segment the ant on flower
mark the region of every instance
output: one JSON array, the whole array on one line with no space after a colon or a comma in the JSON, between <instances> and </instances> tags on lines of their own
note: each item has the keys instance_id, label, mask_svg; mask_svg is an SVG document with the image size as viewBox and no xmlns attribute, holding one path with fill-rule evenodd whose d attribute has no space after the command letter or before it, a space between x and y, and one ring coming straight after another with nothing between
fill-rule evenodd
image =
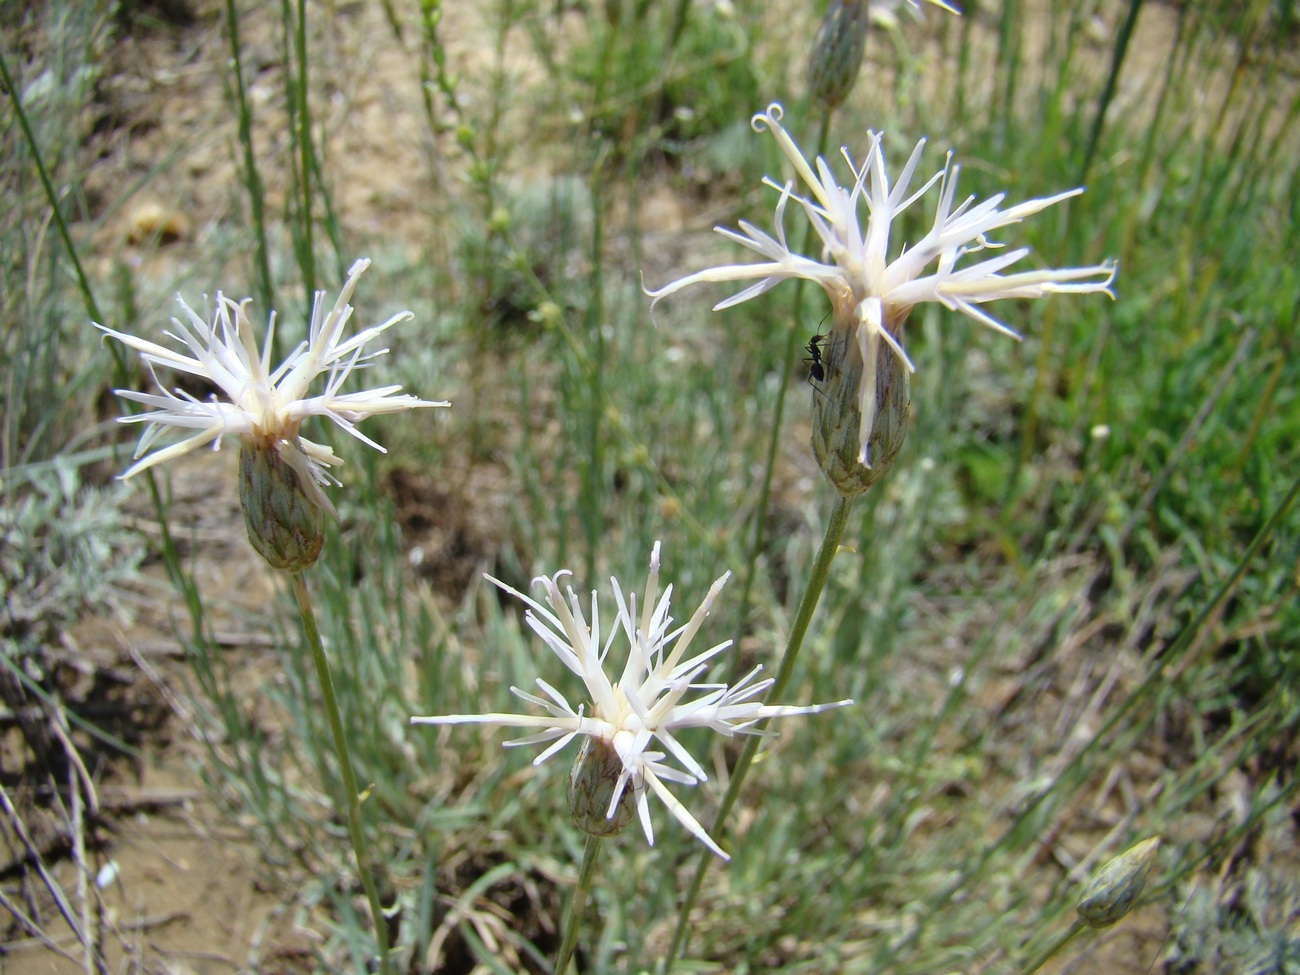
<instances>
[{"instance_id":1,"label":"ant on flower","mask_svg":"<svg viewBox=\"0 0 1300 975\"><path fill-rule=\"evenodd\" d=\"M803 360L809 367L809 380L814 383L823 382L825 378L825 366L822 357L823 351L821 346L826 341L827 336L819 333L812 337L805 348L810 355Z\"/></svg>"}]
</instances>

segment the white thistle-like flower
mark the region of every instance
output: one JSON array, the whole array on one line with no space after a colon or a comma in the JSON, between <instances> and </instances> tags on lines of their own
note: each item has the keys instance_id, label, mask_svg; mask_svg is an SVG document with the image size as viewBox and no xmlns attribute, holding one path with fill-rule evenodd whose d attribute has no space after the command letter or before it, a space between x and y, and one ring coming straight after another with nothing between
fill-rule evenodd
<instances>
[{"instance_id":1,"label":"white thistle-like flower","mask_svg":"<svg viewBox=\"0 0 1300 975\"><path fill-rule=\"evenodd\" d=\"M96 327L140 353L161 393L147 393L121 388L115 394L152 408L151 412L120 418L120 422L147 424L135 453L136 462L120 476L126 478L210 443L217 449L224 435L235 434L275 450L293 468L314 502L331 513L334 509L321 488L327 483L339 484L328 469L343 463L330 447L299 436L300 425L310 416L324 416L364 443L382 452L384 448L354 426L366 417L422 407L448 407L450 403L425 401L401 392L400 384L347 393L339 391L352 372L389 351L385 348L364 352L364 347L390 326L414 318L410 311L400 313L345 340L343 335L353 311L349 302L361 274L369 267L369 259L356 260L336 302L326 313L324 290L316 292L308 335L274 371L269 366L277 315L271 311L264 344L259 354L245 307L249 300L237 303L218 292L211 323L206 322L178 295L186 320L172 318L174 330L164 333L186 351L179 351L95 323ZM227 399L200 400L181 389L169 390L156 377L157 365L199 377L219 387ZM148 453L162 435L176 428L198 432ZM322 373L327 376L322 394L308 397L310 386Z\"/></svg>"},{"instance_id":2,"label":"white thistle-like flower","mask_svg":"<svg viewBox=\"0 0 1300 975\"><path fill-rule=\"evenodd\" d=\"M689 274L659 289L646 291L653 304L695 283L756 282L713 307L720 310L754 298L790 278L805 278L823 287L832 302L832 328L851 330L862 361L860 463L868 464L866 453L875 411L877 360L882 343L913 373L915 369L902 344L902 327L913 306L935 301L1013 339L1021 336L979 307L996 299L1038 297L1057 292L1102 292L1110 295L1117 264L1001 273L1028 255L1029 248L1010 249L972 262L964 260L975 254L1001 249L988 235L1082 192L1082 187L1001 209L1003 192L977 204L971 195L955 205L958 168L950 151L943 168L909 196L908 190L926 141L920 140L892 185L885 166L881 134L868 131L869 146L860 165L842 148L852 178L847 189L838 184L827 160L818 156L813 167L781 124L782 107L776 102L750 120L756 132L770 131L810 195L795 192L794 180L781 185L766 177L764 183L780 192L775 211L775 237L742 220L739 232L717 226L716 232L765 258L760 263L723 265ZM938 183L939 196L931 229L915 243L892 249L889 235L895 219ZM820 260L794 253L787 242L783 217L791 199L801 207L821 240ZM859 220L859 202L867 209L865 229Z\"/></svg>"},{"instance_id":3,"label":"white thistle-like flower","mask_svg":"<svg viewBox=\"0 0 1300 975\"><path fill-rule=\"evenodd\" d=\"M567 600L558 583L565 571L533 580L544 588L546 605L489 576L490 581L527 604L526 623L583 683L592 703L574 708L562 692L540 677L535 681L544 698L512 686L511 693L547 712L543 715L501 713L413 717L412 724L485 724L536 730L533 734L505 743L514 746L553 742L532 763L540 766L580 734L610 744L623 765L605 816L612 819L629 785L646 839L653 846L654 836L648 805L648 792L656 794L680 823L721 859L730 859L680 801L666 788L664 781L690 786L707 780L705 769L679 744L676 734L687 728L705 727L729 737L737 734L770 735L754 726L765 719L810 714L850 704L849 700L809 707L768 705L755 701L774 681L755 680L762 667L757 667L733 686L722 683L697 683L711 659L732 645L729 639L687 658L688 649L731 573L717 579L687 625L674 628L669 612L670 584L659 598L659 542L655 542L639 616L635 592L625 598L616 578L611 580L617 611L616 624L604 635L595 592L592 596L590 624L585 618L577 595L567 586ZM616 684L604 673L603 662L621 632L630 643L627 658ZM666 763L670 755L682 768Z\"/></svg>"}]
</instances>

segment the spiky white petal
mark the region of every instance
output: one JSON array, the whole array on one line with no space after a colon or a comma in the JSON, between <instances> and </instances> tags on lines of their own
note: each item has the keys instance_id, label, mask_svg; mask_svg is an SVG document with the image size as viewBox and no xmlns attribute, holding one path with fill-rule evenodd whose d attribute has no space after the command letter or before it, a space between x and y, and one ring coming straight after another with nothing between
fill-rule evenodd
<instances>
[{"instance_id":1,"label":"spiky white petal","mask_svg":"<svg viewBox=\"0 0 1300 975\"><path fill-rule=\"evenodd\" d=\"M977 203L973 195L954 206L959 168L948 153L944 167L913 193L908 191L926 142L920 139L892 186L886 167L881 134L869 131L867 151L860 165L842 149L852 179L841 187L828 162L819 156L812 165L780 123L783 109L776 102L750 120L755 131L771 133L808 193L796 193L796 183L764 181L779 193L775 211L775 237L742 220L738 231L718 226L717 233L764 258L758 263L721 265L688 274L656 290L647 290L652 309L661 299L698 283L756 282L714 306L716 311L752 299L790 278L803 278L819 284L831 299L833 327L854 329L865 366L860 394L862 463L867 464L866 450L875 413L875 363L882 343L914 372L902 342L902 326L912 307L923 302L937 302L1005 335L1020 336L978 306L997 299L1039 297L1056 292L1112 294L1115 262L1081 267L1000 273L1029 254L1023 247L957 267L969 255L1002 247L987 236L1082 192L1079 188L1000 209L1005 193ZM939 198L930 230L911 246L904 244L891 260L890 234L894 221L938 183ZM820 258L798 255L788 246L784 221L791 200L799 204L821 242ZM859 219L860 203L866 206L866 228Z\"/></svg>"},{"instance_id":2,"label":"spiky white petal","mask_svg":"<svg viewBox=\"0 0 1300 975\"><path fill-rule=\"evenodd\" d=\"M158 394L119 388L116 395L148 407L151 411L121 418L121 422L147 425L135 453L136 462L120 476L126 478L210 443L215 450L228 434L255 437L278 445L281 452L307 476L305 482L325 508L331 507L318 488L332 480L327 469L342 463L330 448L299 437L300 424L310 416L326 417L355 438L382 452L384 448L355 428L366 417L422 407L448 407L450 403L427 401L401 393L398 384L348 393L339 392L351 373L389 350L363 350L368 343L392 325L414 318L404 311L345 340L343 335L354 308L348 303L360 277L371 262L363 258L354 263L336 302L325 312L326 292L316 292L307 340L299 343L276 369L269 368L276 324L275 312L271 312L266 337L259 353L245 310L246 301L237 303L218 292L210 324L178 296L185 319L172 318L173 330L164 333L179 350L95 323L96 327L139 353L153 375ZM157 366L204 379L221 389L226 399L200 400L181 389L168 390L157 378ZM197 433L149 452L162 435L177 428ZM322 394L306 395L319 376L327 376Z\"/></svg>"},{"instance_id":3,"label":"spiky white petal","mask_svg":"<svg viewBox=\"0 0 1300 975\"><path fill-rule=\"evenodd\" d=\"M545 604L489 576L491 582L526 603L525 622L583 684L592 702L589 714L583 706L575 710L558 690L539 677L535 683L544 697L511 687L512 694L545 711L546 715L500 713L411 717L412 724L485 724L531 730L531 735L505 743L514 746L554 742L533 761L536 766L553 756L579 734L608 741L622 761L623 772L608 811L611 817L625 788L630 785L645 837L654 845L647 795L652 791L686 829L721 859L730 859L663 782L691 786L708 780L706 771L676 739L682 729L704 727L728 737L738 734L770 734L754 726L768 719L815 713L853 703L847 700L814 706L765 705L755 700L773 684L771 679L756 681L758 666L730 689L726 684L698 682L713 658L731 646L730 639L687 656L693 641L731 573L719 577L687 624L674 628L669 611L672 585L659 594L659 542L654 544L639 616L635 592L625 597L616 579L611 580L617 610L615 623L603 642L597 595L592 592L589 624L571 587L562 593L558 584L565 571L533 580L544 589ZM628 654L616 684L605 674L604 661L616 637L628 639ZM667 764L669 756L681 767ZM663 751L650 749L656 741Z\"/></svg>"}]
</instances>

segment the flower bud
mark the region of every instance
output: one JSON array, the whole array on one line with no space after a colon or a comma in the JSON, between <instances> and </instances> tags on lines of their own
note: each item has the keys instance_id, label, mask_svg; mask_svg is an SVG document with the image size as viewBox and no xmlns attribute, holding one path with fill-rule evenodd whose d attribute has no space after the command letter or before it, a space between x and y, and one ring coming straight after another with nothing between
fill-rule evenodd
<instances>
[{"instance_id":1,"label":"flower bud","mask_svg":"<svg viewBox=\"0 0 1300 975\"><path fill-rule=\"evenodd\" d=\"M867 0L831 0L814 40L808 66L808 87L810 96L831 110L842 103L852 89L863 61L869 22Z\"/></svg>"},{"instance_id":2,"label":"flower bud","mask_svg":"<svg viewBox=\"0 0 1300 975\"><path fill-rule=\"evenodd\" d=\"M568 781L567 796L572 820L577 827L589 835L605 838L617 835L631 822L634 812L634 796L626 781L618 802L610 816L610 803L623 771L623 764L611 743L601 737L585 737L570 770Z\"/></svg>"},{"instance_id":3,"label":"flower bud","mask_svg":"<svg viewBox=\"0 0 1300 975\"><path fill-rule=\"evenodd\" d=\"M910 375L905 363L888 349L882 349L875 364L875 412L868 425L867 464L862 463L862 436L861 385L864 379L863 360L853 329L833 329L819 352L824 380L814 383L812 403L812 451L824 474L843 497L853 497L863 493L881 479L891 468L907 436L910 404Z\"/></svg>"},{"instance_id":4,"label":"flower bud","mask_svg":"<svg viewBox=\"0 0 1300 975\"><path fill-rule=\"evenodd\" d=\"M301 472L284 456L285 451L297 449L285 443L262 443L245 436L241 441L240 460L240 498L249 539L255 549L275 568L295 572L308 568L317 560L323 545L323 527L325 510L320 503L320 490L313 484L304 484L302 478L308 475L304 457Z\"/></svg>"},{"instance_id":5,"label":"flower bud","mask_svg":"<svg viewBox=\"0 0 1300 975\"><path fill-rule=\"evenodd\" d=\"M1151 837L1137 844L1111 860L1096 872L1081 895L1077 908L1079 916L1088 926L1099 929L1112 925L1130 912L1143 890L1157 853L1160 841L1159 837Z\"/></svg>"}]
</instances>

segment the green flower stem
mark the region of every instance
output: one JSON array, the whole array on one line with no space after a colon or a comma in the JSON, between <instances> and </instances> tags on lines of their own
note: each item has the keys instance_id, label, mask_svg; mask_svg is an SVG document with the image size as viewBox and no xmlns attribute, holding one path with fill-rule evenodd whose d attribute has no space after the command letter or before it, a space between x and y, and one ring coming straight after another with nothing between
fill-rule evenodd
<instances>
[{"instance_id":1,"label":"green flower stem","mask_svg":"<svg viewBox=\"0 0 1300 975\"><path fill-rule=\"evenodd\" d=\"M254 253L259 296L263 309L269 310L276 307L270 267L265 215L265 190L254 152L252 134L252 115L246 90L239 35L239 17L235 0L226 0L226 20L230 51L230 68L233 75L233 93L236 101L238 138L242 151L242 172L244 187L248 196L254 241ZM277 361L282 357L278 332L273 338L273 354Z\"/></svg>"},{"instance_id":2,"label":"green flower stem","mask_svg":"<svg viewBox=\"0 0 1300 975\"><path fill-rule=\"evenodd\" d=\"M306 40L306 0L298 0L293 42L298 76L290 82L295 95L291 111L296 111L297 135L301 169L300 178L302 232L296 248L306 287L307 309L312 307L316 283L316 270L313 243L312 163L311 120L308 96L308 64Z\"/></svg>"},{"instance_id":3,"label":"green flower stem","mask_svg":"<svg viewBox=\"0 0 1300 975\"><path fill-rule=\"evenodd\" d=\"M796 659L827 580L831 563L837 551L846 526L853 499L837 495L825 535L812 567L806 590L802 597L776 678L767 696L766 700L780 700L792 676ZM685 946L689 917L699 893L704 875L712 858L710 851L702 850L691 885L681 906L671 945L664 959L662 971L666 973ZM728 816L738 797L745 777L758 748L760 737L750 735L746 740L732 773L729 785L714 820L710 834L716 839L720 838Z\"/></svg>"},{"instance_id":4,"label":"green flower stem","mask_svg":"<svg viewBox=\"0 0 1300 975\"><path fill-rule=\"evenodd\" d=\"M1107 112L1116 90L1116 83L1126 56L1129 44L1142 4L1142 0L1130 0L1128 13L1116 36L1109 73L1103 90L1098 100L1097 109L1090 132L1078 181L1081 184L1085 183L1097 148Z\"/></svg>"},{"instance_id":5,"label":"green flower stem","mask_svg":"<svg viewBox=\"0 0 1300 975\"><path fill-rule=\"evenodd\" d=\"M785 399L802 332L800 328L800 316L805 279L801 277L795 279L792 322L787 334L787 340L783 358L783 367L770 427L771 431L760 492L755 511L753 538L746 563L739 602L742 626L747 620L749 603L758 559L765 541L769 499L776 458L781 438ZM832 112L828 110L822 115L817 144L817 155L824 155ZM804 224L800 253L807 253L812 235L812 223ZM741 676L739 672L740 659L737 654L733 668L733 681Z\"/></svg>"},{"instance_id":6,"label":"green flower stem","mask_svg":"<svg viewBox=\"0 0 1300 975\"><path fill-rule=\"evenodd\" d=\"M1051 943L1020 971L1020 975L1032 975L1087 927L1081 920L1075 920L1071 927Z\"/></svg>"},{"instance_id":7,"label":"green flower stem","mask_svg":"<svg viewBox=\"0 0 1300 975\"><path fill-rule=\"evenodd\" d=\"M591 884L600 847L601 838L593 835L587 835L578 878L567 905L562 923L562 940L553 975L565 975L575 947L579 925Z\"/></svg>"},{"instance_id":8,"label":"green flower stem","mask_svg":"<svg viewBox=\"0 0 1300 975\"><path fill-rule=\"evenodd\" d=\"M105 321L95 300L59 203L59 196L54 187L39 150L39 146L20 99L18 89L9 73L6 61L0 52L0 76L32 156L35 167L51 210L51 214L73 268L84 303L93 321L101 322ZM115 359L120 365L125 362L125 354L110 344Z\"/></svg>"},{"instance_id":9,"label":"green flower stem","mask_svg":"<svg viewBox=\"0 0 1300 975\"><path fill-rule=\"evenodd\" d=\"M685 27L690 0L678 0L671 22L668 39L663 57L663 62L665 66L671 63L671 59L676 46L680 39Z\"/></svg>"},{"instance_id":10,"label":"green flower stem","mask_svg":"<svg viewBox=\"0 0 1300 975\"><path fill-rule=\"evenodd\" d=\"M389 975L390 969L387 925L373 877L369 868L361 825L360 800L332 680L304 577L301 572L291 572L290 576L305 635L310 646L320 685L342 775L347 804L348 829L359 873L369 904L382 974Z\"/></svg>"}]
</instances>

